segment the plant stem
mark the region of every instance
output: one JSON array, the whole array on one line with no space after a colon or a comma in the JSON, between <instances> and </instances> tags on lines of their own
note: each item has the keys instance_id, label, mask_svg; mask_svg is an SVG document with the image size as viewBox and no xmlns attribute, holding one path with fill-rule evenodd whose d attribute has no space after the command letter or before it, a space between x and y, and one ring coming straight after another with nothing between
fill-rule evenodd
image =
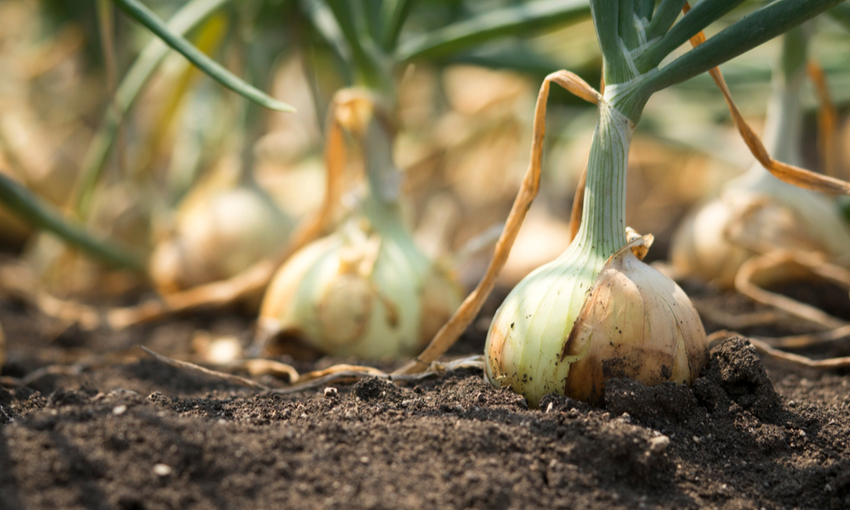
<instances>
[{"instance_id":1,"label":"plant stem","mask_svg":"<svg viewBox=\"0 0 850 510\"><path fill-rule=\"evenodd\" d=\"M618 29L619 7L619 0L591 0L590 5L598 40L603 54L603 73L606 84L622 83L630 80L633 76L629 69L626 57L621 49Z\"/></svg>"},{"instance_id":2,"label":"plant stem","mask_svg":"<svg viewBox=\"0 0 850 510\"><path fill-rule=\"evenodd\" d=\"M564 26L587 19L591 13L586 0L542 0L496 10L454 23L439 29L403 42L398 48L395 55L397 61L404 62L416 59L443 57L500 37L515 34L527 34L546 29Z\"/></svg>"},{"instance_id":3,"label":"plant stem","mask_svg":"<svg viewBox=\"0 0 850 510\"><path fill-rule=\"evenodd\" d=\"M652 40L663 35L668 31L680 14L687 0L662 0L651 21L646 30L646 35L648 40Z\"/></svg>"},{"instance_id":4,"label":"plant stem","mask_svg":"<svg viewBox=\"0 0 850 510\"><path fill-rule=\"evenodd\" d=\"M365 162L365 168L369 191L365 201L367 213L373 223L380 224L394 228L401 225L399 202L401 175L393 160L393 141L390 129L383 121L374 117L369 123L363 136L363 155Z\"/></svg>"},{"instance_id":5,"label":"plant stem","mask_svg":"<svg viewBox=\"0 0 850 510\"><path fill-rule=\"evenodd\" d=\"M626 244L625 227L626 174L630 142L634 127L630 120L616 109L607 100L599 103L597 114L597 124L594 132L588 164L582 218L580 228L571 247L605 259Z\"/></svg>"},{"instance_id":6,"label":"plant stem","mask_svg":"<svg viewBox=\"0 0 850 510\"><path fill-rule=\"evenodd\" d=\"M637 0L635 10L635 14L640 18L648 21L653 18L653 10L655 6L655 0Z\"/></svg>"},{"instance_id":7,"label":"plant stem","mask_svg":"<svg viewBox=\"0 0 850 510\"><path fill-rule=\"evenodd\" d=\"M635 11L635 0L620 0L619 4L618 23L618 32L620 38L627 48L632 49L638 46L638 37L634 19Z\"/></svg>"},{"instance_id":8,"label":"plant stem","mask_svg":"<svg viewBox=\"0 0 850 510\"><path fill-rule=\"evenodd\" d=\"M808 37L803 27L797 27L786 34L783 38L782 57L775 67L771 94L768 105L763 136L764 145L773 158L786 163L797 165L801 163L800 146L800 133L802 125L802 111L800 97L800 92L806 77L806 60ZM735 184L739 186L741 182L750 183L748 187L766 192L772 190L793 188L794 187L777 179L756 162L744 176ZM806 193L806 191L794 189L799 193Z\"/></svg>"},{"instance_id":9,"label":"plant stem","mask_svg":"<svg viewBox=\"0 0 850 510\"><path fill-rule=\"evenodd\" d=\"M166 24L151 11L137 0L112 0L131 17L146 27L211 77L227 88L267 108L284 112L295 112L294 107L271 97L251 85L244 82L232 74L219 64L205 55L185 39L171 32Z\"/></svg>"},{"instance_id":10,"label":"plant stem","mask_svg":"<svg viewBox=\"0 0 850 510\"><path fill-rule=\"evenodd\" d=\"M329 0L325 2L332 12L351 50L355 65L356 79L368 87L386 94L393 95L393 81L387 68L381 60L377 47L369 36L364 12L359 4L345 0Z\"/></svg>"},{"instance_id":11,"label":"plant stem","mask_svg":"<svg viewBox=\"0 0 850 510\"><path fill-rule=\"evenodd\" d=\"M702 0L693 8L662 37L652 42L642 54L634 60L638 69L645 72L658 66L665 57L713 22L743 2L745 0Z\"/></svg>"},{"instance_id":12,"label":"plant stem","mask_svg":"<svg viewBox=\"0 0 850 510\"><path fill-rule=\"evenodd\" d=\"M829 10L828 13L835 21L839 23L843 26L848 30L850 30L850 4L841 4Z\"/></svg>"},{"instance_id":13,"label":"plant stem","mask_svg":"<svg viewBox=\"0 0 850 510\"><path fill-rule=\"evenodd\" d=\"M677 59L657 72L647 74L643 84L653 91L657 91L687 80L723 63L801 24L841 2L843 0L777 0L740 20Z\"/></svg>"},{"instance_id":14,"label":"plant stem","mask_svg":"<svg viewBox=\"0 0 850 510\"><path fill-rule=\"evenodd\" d=\"M411 0L384 0L381 6L381 15L383 31L381 43L384 51L391 52L397 46L400 33L414 2Z\"/></svg>"}]
</instances>

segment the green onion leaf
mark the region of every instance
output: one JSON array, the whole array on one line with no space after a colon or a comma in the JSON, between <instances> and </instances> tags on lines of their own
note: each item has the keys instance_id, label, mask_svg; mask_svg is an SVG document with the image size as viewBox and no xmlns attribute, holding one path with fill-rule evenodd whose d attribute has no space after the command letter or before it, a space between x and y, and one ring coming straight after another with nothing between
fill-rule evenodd
<instances>
[{"instance_id":1,"label":"green onion leaf","mask_svg":"<svg viewBox=\"0 0 850 510\"><path fill-rule=\"evenodd\" d=\"M183 38L171 32L166 24L151 11L137 0L113 0L129 15L150 30L173 48L184 56L208 75L226 87L256 103L274 110L286 112L294 112L295 108L283 102L277 100L241 80L204 54Z\"/></svg>"},{"instance_id":2,"label":"green onion leaf","mask_svg":"<svg viewBox=\"0 0 850 510\"><path fill-rule=\"evenodd\" d=\"M587 0L545 0L496 10L466 20L460 21L402 43L396 53L397 59L402 62L416 59L442 57L499 37L542 30L574 23L590 18L590 8Z\"/></svg>"},{"instance_id":3,"label":"green onion leaf","mask_svg":"<svg viewBox=\"0 0 850 510\"><path fill-rule=\"evenodd\" d=\"M0 172L0 203L4 203L8 208L34 227L51 231L68 243L81 249L111 265L128 268L144 272L144 263L140 258L109 242L94 238L80 226L69 222L62 217L60 213L45 203L24 186Z\"/></svg>"}]
</instances>

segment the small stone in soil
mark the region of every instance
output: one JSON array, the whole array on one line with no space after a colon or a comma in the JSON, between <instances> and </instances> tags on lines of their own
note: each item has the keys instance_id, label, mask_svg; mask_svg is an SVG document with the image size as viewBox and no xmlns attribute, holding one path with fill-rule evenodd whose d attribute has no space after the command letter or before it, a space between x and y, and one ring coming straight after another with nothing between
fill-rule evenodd
<instances>
[{"instance_id":1,"label":"small stone in soil","mask_svg":"<svg viewBox=\"0 0 850 510\"><path fill-rule=\"evenodd\" d=\"M172 471L172 468L166 464L158 463L153 467L153 471L157 476L164 477L170 475Z\"/></svg>"}]
</instances>

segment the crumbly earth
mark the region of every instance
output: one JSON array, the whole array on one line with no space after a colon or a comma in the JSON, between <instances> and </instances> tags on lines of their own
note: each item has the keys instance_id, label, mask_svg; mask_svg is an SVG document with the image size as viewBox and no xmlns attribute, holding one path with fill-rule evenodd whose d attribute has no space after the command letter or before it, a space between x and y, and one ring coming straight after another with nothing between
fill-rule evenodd
<instances>
[{"instance_id":1,"label":"crumbly earth","mask_svg":"<svg viewBox=\"0 0 850 510\"><path fill-rule=\"evenodd\" d=\"M804 370L761 358L745 340L730 339L714 347L709 365L691 388L671 384L650 388L629 380L614 380L607 384L604 407L594 408L564 397L546 396L539 410L529 410L523 398L485 383L480 371L464 370L404 387L375 378L291 396L261 397L244 388L175 370L143 356L131 346L141 343L172 356L188 355L190 334L199 328L250 336L247 320L235 316L176 319L116 336L67 330L54 339L49 321L15 303L0 300L0 316L10 344L10 357L2 374L21 377L44 365L75 360L85 368L45 374L23 387L0 389L0 509L388 508L575 509L615 508L850 509L850 377L847 373ZM473 331L456 350L458 354L477 353L484 339ZM847 355L849 342L838 342L807 355ZM692 288L691 292L730 308L740 301ZM341 361L326 359L298 365L301 370ZM113 352L112 356L85 363L90 352Z\"/></svg>"}]
</instances>

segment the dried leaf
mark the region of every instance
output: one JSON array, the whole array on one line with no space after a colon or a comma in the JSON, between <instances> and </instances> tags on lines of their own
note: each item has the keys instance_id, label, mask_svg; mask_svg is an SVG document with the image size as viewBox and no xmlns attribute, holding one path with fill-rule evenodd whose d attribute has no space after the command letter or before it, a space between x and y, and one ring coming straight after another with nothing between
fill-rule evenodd
<instances>
[{"instance_id":1,"label":"dried leaf","mask_svg":"<svg viewBox=\"0 0 850 510\"><path fill-rule=\"evenodd\" d=\"M563 70L551 74L545 78L539 92L536 104L533 126L533 135L530 162L520 189L516 197L502 233L496 245L493 257L484 275L478 285L464 301L452 317L440 330L425 350L412 361L395 371L392 375L419 373L426 369L455 343L467 326L472 322L495 285L497 279L506 262L523 221L539 188L539 184L545 128L546 103L551 82L556 83L573 94L594 104L602 100L602 96L588 84L575 74Z\"/></svg>"},{"instance_id":2,"label":"dried leaf","mask_svg":"<svg viewBox=\"0 0 850 510\"><path fill-rule=\"evenodd\" d=\"M731 97L731 93L718 67L710 69L709 73L722 93L738 130L754 157L773 175L784 182L803 188L834 194L850 195L850 183L842 180L812 172L808 170L784 163L771 158L760 139L746 122ZM690 39L691 44L695 47L705 42L706 38L702 31ZM688 11L687 3L684 12Z\"/></svg>"}]
</instances>

